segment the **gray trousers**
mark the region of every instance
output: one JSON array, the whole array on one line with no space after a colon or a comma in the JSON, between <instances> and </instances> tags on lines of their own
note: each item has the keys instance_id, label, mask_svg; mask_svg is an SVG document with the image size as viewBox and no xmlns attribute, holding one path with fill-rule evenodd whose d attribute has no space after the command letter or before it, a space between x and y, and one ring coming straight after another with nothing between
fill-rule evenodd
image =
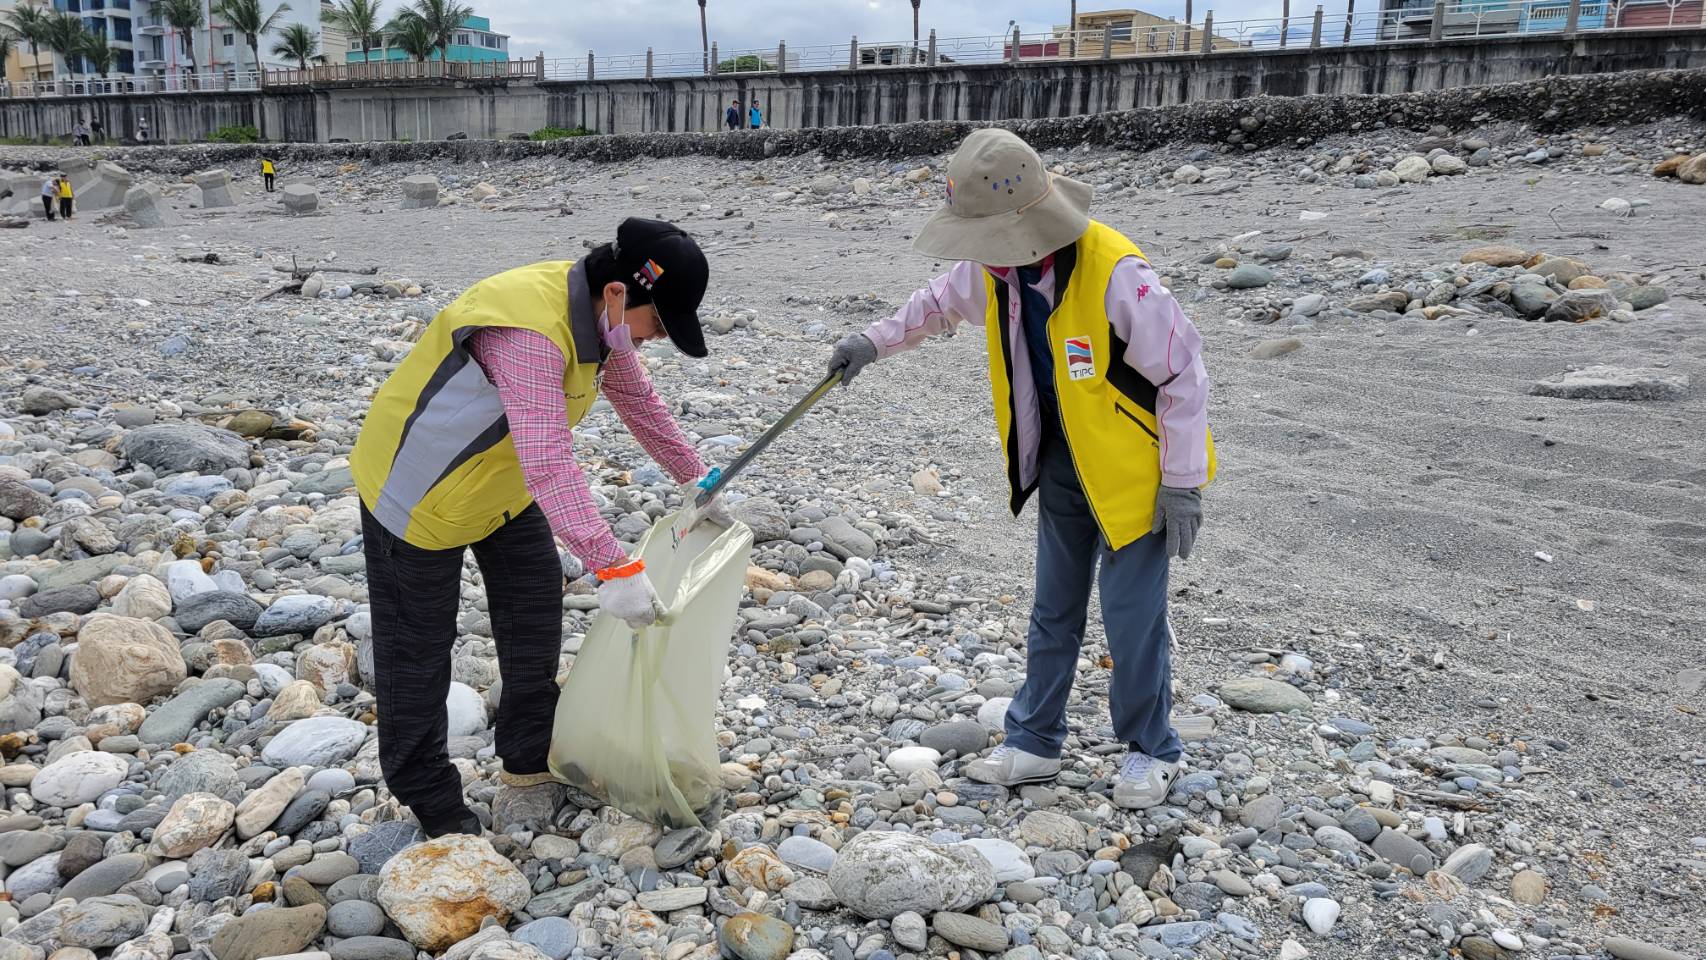
<instances>
[{"instance_id":1,"label":"gray trousers","mask_svg":"<svg viewBox=\"0 0 1706 960\"><path fill-rule=\"evenodd\" d=\"M1116 736L1133 749L1165 761L1179 760L1182 745L1170 722L1171 698L1170 633L1166 613L1168 569L1164 535L1147 535L1119 550L1108 550L1080 485L1067 446L1057 432L1043 439L1037 500L1039 511L1035 598L1027 634L1027 676L1005 716L1006 743L1033 755L1058 757L1067 734L1066 709L1086 624L1090 591L1099 565L1103 624L1114 666L1109 698L1112 723Z\"/></svg>"}]
</instances>

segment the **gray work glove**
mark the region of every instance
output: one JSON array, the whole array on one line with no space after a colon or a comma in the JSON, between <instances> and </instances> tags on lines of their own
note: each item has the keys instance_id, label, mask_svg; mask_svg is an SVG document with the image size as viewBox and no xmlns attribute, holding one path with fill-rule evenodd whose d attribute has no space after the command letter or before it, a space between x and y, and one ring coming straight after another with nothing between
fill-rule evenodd
<instances>
[{"instance_id":1,"label":"gray work glove","mask_svg":"<svg viewBox=\"0 0 1706 960\"><path fill-rule=\"evenodd\" d=\"M848 386L863 369L877 359L877 348L870 338L861 333L855 333L844 338L836 344L827 371L832 374L838 371L842 374L842 386Z\"/></svg>"},{"instance_id":2,"label":"gray work glove","mask_svg":"<svg viewBox=\"0 0 1706 960\"><path fill-rule=\"evenodd\" d=\"M1155 506L1152 533L1166 532L1166 556L1188 559L1192 551L1195 539L1202 522L1201 494L1197 488L1182 488L1163 485L1159 487Z\"/></svg>"}]
</instances>

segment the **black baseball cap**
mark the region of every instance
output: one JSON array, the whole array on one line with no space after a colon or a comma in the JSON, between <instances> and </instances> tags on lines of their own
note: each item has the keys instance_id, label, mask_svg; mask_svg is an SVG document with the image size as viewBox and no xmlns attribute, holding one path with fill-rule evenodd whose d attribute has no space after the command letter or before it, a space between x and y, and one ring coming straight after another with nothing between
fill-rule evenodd
<instances>
[{"instance_id":1,"label":"black baseball cap","mask_svg":"<svg viewBox=\"0 0 1706 960\"><path fill-rule=\"evenodd\" d=\"M618 270L617 279L632 288L641 288L656 308L668 337L677 348L690 357L703 358L709 354L697 313L708 284L708 263L696 242L680 228L667 222L641 218L627 218L618 228L614 254Z\"/></svg>"}]
</instances>

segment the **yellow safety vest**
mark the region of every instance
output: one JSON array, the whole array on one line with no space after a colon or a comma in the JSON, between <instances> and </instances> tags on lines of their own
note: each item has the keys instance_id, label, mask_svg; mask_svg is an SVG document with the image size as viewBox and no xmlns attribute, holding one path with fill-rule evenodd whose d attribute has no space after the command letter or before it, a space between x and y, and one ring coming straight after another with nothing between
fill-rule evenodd
<instances>
[{"instance_id":1,"label":"yellow safety vest","mask_svg":"<svg viewBox=\"0 0 1706 960\"><path fill-rule=\"evenodd\" d=\"M261 160L262 171L263 175L275 173L273 163L269 160Z\"/></svg>"},{"instance_id":2,"label":"yellow safety vest","mask_svg":"<svg viewBox=\"0 0 1706 960\"><path fill-rule=\"evenodd\" d=\"M1127 344L1120 338L1106 315L1105 296L1114 266L1124 257L1144 255L1134 243L1113 229L1094 221L1074 246L1056 253L1054 265L1057 305L1046 324L1062 426L1078 477L1108 545L1115 551L1150 533L1161 473L1156 404L1158 388L1123 359ZM1009 327L1009 296L1006 284L986 273L988 355L997 426L1007 465L1011 508L1016 516L1036 487L1022 484L1016 424L1018 415L1010 374L1013 335ZM1207 439L1208 475L1212 482L1217 465L1212 436Z\"/></svg>"},{"instance_id":3,"label":"yellow safety vest","mask_svg":"<svg viewBox=\"0 0 1706 960\"><path fill-rule=\"evenodd\" d=\"M477 282L436 316L413 349L376 393L349 461L364 506L394 535L424 549L452 549L480 541L532 503L499 395L467 348L468 337L487 326L533 330L550 338L566 359L563 387L569 427L579 422L595 400L598 370L605 352L583 265L572 261L547 261L514 269Z\"/></svg>"},{"instance_id":4,"label":"yellow safety vest","mask_svg":"<svg viewBox=\"0 0 1706 960\"><path fill-rule=\"evenodd\" d=\"M67 179L60 182L58 189L58 194L60 198L68 199L73 197L73 188L71 182Z\"/></svg>"}]
</instances>

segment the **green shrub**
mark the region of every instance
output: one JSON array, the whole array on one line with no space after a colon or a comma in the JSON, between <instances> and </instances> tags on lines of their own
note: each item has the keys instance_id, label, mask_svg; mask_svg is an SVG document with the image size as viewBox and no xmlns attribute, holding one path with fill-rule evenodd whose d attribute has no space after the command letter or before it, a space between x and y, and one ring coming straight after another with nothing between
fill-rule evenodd
<instances>
[{"instance_id":1,"label":"green shrub","mask_svg":"<svg viewBox=\"0 0 1706 960\"><path fill-rule=\"evenodd\" d=\"M544 141L567 138L593 135L594 131L578 126L571 129L544 127L534 131L529 138L534 141Z\"/></svg>"},{"instance_id":2,"label":"green shrub","mask_svg":"<svg viewBox=\"0 0 1706 960\"><path fill-rule=\"evenodd\" d=\"M257 142L260 138L259 131L254 126L241 125L221 127L211 135L209 139L214 142L229 143L250 143Z\"/></svg>"}]
</instances>

